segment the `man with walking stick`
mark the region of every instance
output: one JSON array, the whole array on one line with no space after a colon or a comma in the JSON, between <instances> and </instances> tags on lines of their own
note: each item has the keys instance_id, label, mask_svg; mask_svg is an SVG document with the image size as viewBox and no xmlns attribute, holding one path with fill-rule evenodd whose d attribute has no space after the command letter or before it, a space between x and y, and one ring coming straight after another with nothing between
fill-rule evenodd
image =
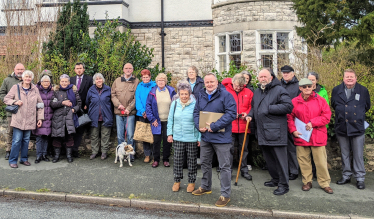
<instances>
[{"instance_id":1,"label":"man with walking stick","mask_svg":"<svg viewBox=\"0 0 374 219\"><path fill-rule=\"evenodd\" d=\"M255 120L257 127L258 144L263 148L263 153L265 160L268 165L268 169L272 179L264 183L265 186L270 187L279 187L272 193L275 195L283 195L289 191L289 179L287 153L287 114L292 112L293 107L291 99L287 91L282 87L280 82L273 73L271 69L264 69L259 72L258 79L260 83L258 88L254 93L251 111L247 117L247 121Z\"/></svg>"}]
</instances>

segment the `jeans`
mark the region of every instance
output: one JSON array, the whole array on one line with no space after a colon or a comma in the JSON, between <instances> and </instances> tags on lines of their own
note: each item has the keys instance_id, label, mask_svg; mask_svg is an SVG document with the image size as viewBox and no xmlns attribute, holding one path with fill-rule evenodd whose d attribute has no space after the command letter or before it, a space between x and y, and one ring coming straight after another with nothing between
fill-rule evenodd
<instances>
[{"instance_id":1,"label":"jeans","mask_svg":"<svg viewBox=\"0 0 374 219\"><path fill-rule=\"evenodd\" d=\"M9 164L17 164L19 153L21 150L21 157L20 162L23 162L28 161L28 149L31 132L31 130L21 130L17 128L13 127L13 135L12 146L10 155L9 160Z\"/></svg>"},{"instance_id":2,"label":"jeans","mask_svg":"<svg viewBox=\"0 0 374 219\"><path fill-rule=\"evenodd\" d=\"M134 149L135 152L136 150L135 146L136 147L133 143L133 137L135 129L135 117L134 115L128 116L122 116L116 115L116 120L117 134L118 144L120 144L126 141L126 143L132 145ZM126 140L125 139L125 131L126 133Z\"/></svg>"},{"instance_id":3,"label":"jeans","mask_svg":"<svg viewBox=\"0 0 374 219\"><path fill-rule=\"evenodd\" d=\"M38 135L36 138L36 153L37 157L40 157L44 155L47 155L47 151L49 140L49 136L43 135Z\"/></svg>"},{"instance_id":4,"label":"jeans","mask_svg":"<svg viewBox=\"0 0 374 219\"><path fill-rule=\"evenodd\" d=\"M147 142L143 142L143 148L145 157L146 156L150 156L152 153L152 149L153 149L151 144ZM146 123L150 123L148 119L146 118L144 119L143 117L139 117L139 121Z\"/></svg>"}]
</instances>

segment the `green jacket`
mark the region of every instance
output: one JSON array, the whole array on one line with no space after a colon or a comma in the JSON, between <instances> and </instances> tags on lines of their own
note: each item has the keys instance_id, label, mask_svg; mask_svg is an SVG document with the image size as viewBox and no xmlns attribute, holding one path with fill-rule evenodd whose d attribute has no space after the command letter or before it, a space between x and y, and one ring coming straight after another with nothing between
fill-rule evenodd
<instances>
[{"instance_id":1,"label":"green jacket","mask_svg":"<svg viewBox=\"0 0 374 219\"><path fill-rule=\"evenodd\" d=\"M318 94L326 100L328 104L330 104L329 101L329 97L327 91L324 87L324 86L317 84L315 91Z\"/></svg>"},{"instance_id":2,"label":"green jacket","mask_svg":"<svg viewBox=\"0 0 374 219\"><path fill-rule=\"evenodd\" d=\"M324 87L324 86L317 84L315 91L315 92L326 100L328 105L330 104L329 101L329 97L327 91ZM330 126L326 125L327 128Z\"/></svg>"},{"instance_id":3,"label":"green jacket","mask_svg":"<svg viewBox=\"0 0 374 219\"><path fill-rule=\"evenodd\" d=\"M8 93L13 86L14 85L20 82L22 80L20 80L16 77L14 71L13 73L9 75L4 79L0 89L0 98L4 103L4 98ZM7 116L10 117L13 115L7 111Z\"/></svg>"}]
</instances>

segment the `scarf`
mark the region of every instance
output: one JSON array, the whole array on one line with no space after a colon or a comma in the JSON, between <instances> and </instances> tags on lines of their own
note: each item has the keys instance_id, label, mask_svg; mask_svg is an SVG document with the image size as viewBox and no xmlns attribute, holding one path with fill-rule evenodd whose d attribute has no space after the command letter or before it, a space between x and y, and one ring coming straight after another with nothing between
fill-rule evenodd
<instances>
[{"instance_id":1,"label":"scarf","mask_svg":"<svg viewBox=\"0 0 374 219\"><path fill-rule=\"evenodd\" d=\"M182 110L192 102L191 97L186 103L182 103L181 99L180 102L180 103L182 107Z\"/></svg>"},{"instance_id":2,"label":"scarf","mask_svg":"<svg viewBox=\"0 0 374 219\"><path fill-rule=\"evenodd\" d=\"M72 104L71 108L75 107L76 105L76 99L75 94L72 88L73 86L73 84L71 84L66 87L67 88L62 88L60 84L60 90L62 91L66 91L68 99L69 100L73 103ZM76 127L80 126L79 125L77 113L76 111L74 114L73 112L73 116L74 126Z\"/></svg>"}]
</instances>

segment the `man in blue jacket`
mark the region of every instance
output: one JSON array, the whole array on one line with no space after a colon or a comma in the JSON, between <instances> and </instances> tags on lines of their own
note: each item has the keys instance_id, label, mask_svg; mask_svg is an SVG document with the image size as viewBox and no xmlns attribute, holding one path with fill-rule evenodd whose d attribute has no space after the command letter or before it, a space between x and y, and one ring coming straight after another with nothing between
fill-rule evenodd
<instances>
[{"instance_id":1,"label":"man in blue jacket","mask_svg":"<svg viewBox=\"0 0 374 219\"><path fill-rule=\"evenodd\" d=\"M204 79L204 83L206 88L201 90L198 95L197 102L194 111L194 122L196 127L201 133L201 140L200 144L201 154L201 168L203 175L200 188L192 192L193 195L200 195L212 193L211 189L212 179L212 161L214 152L216 152L220 169L221 167L221 196L215 205L218 207L225 207L230 200L231 188L231 162L233 158L232 153L232 146L231 141L232 127L231 123L236 117L236 102L231 94L218 86L218 81L214 73L207 73ZM208 124L210 128L199 128L199 117L201 111L219 113L223 113L223 116L215 122Z\"/></svg>"},{"instance_id":2,"label":"man in blue jacket","mask_svg":"<svg viewBox=\"0 0 374 219\"><path fill-rule=\"evenodd\" d=\"M352 151L353 157L353 175L357 181L356 185L358 189L365 189L365 185L364 182L366 173L364 165L363 152L365 140L365 113L371 108L370 96L367 88L357 83L357 79L355 71L351 69L348 69L344 71L343 83L333 88L331 98L331 105L335 112L335 132L341 149L342 157L342 171L343 169L342 178L337 183L339 186L350 182L350 179L352 175L350 156L350 152Z\"/></svg>"}]
</instances>

